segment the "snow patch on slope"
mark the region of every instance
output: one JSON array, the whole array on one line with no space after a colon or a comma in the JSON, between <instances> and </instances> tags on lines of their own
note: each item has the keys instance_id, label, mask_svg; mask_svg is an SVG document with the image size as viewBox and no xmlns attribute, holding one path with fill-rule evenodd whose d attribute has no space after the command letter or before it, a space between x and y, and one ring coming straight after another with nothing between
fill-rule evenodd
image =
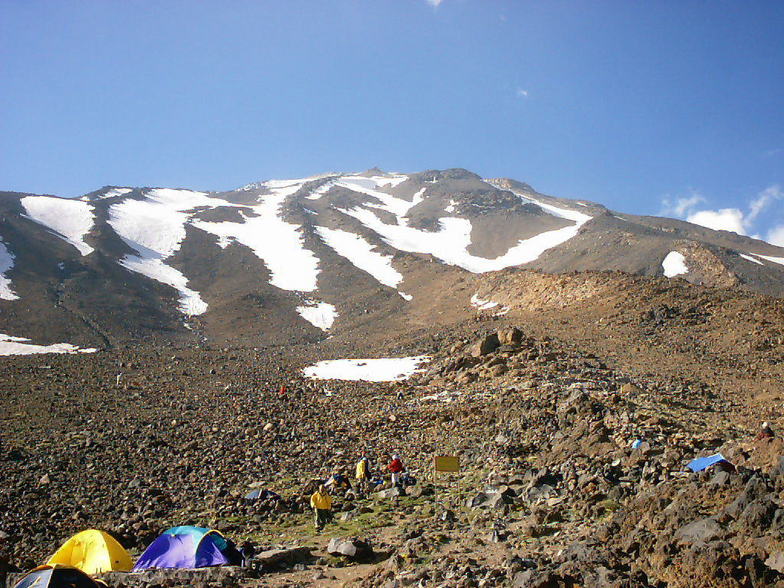
<instances>
[{"instance_id":1,"label":"snow patch on slope","mask_svg":"<svg viewBox=\"0 0 784 588\"><path fill-rule=\"evenodd\" d=\"M224 240L232 239L248 247L265 263L271 274L271 284L284 290L307 292L311 292L317 289L318 259L313 252L305 248L299 225L288 223L281 218L280 212L286 198L298 191L307 179L297 180L272 180L263 185L273 193L261 196L262 202L251 207L254 213L260 215L255 217L244 216L244 222L218 222L196 221L191 224L196 227L208 232Z\"/></svg>"},{"instance_id":2,"label":"snow patch on slope","mask_svg":"<svg viewBox=\"0 0 784 588\"><path fill-rule=\"evenodd\" d=\"M592 218L585 214L547 204L518 193L520 198L538 205L553 215L573 221L574 225L544 232L520 241L503 255L494 259L489 259L472 255L467 251L471 243L472 224L467 218L445 217L439 220L440 230L435 232L420 230L409 226L404 216L412 207L422 201L424 189L419 191L411 202L396 198L369 188L353 180L340 179L347 187L374 197L381 201L382 205L370 204L366 206L382 209L395 215L398 224L386 224L367 208L357 207L342 212L357 219L364 225L378 234L390 246L403 251L430 254L448 264L458 266L475 273L494 271L534 261L545 251L561 244L575 236L581 226Z\"/></svg>"},{"instance_id":3,"label":"snow patch on slope","mask_svg":"<svg viewBox=\"0 0 784 588\"><path fill-rule=\"evenodd\" d=\"M314 326L324 331L330 329L338 315L336 308L332 305L325 302L309 301L305 301L305 305L296 307L296 310L302 317Z\"/></svg>"},{"instance_id":4,"label":"snow patch on slope","mask_svg":"<svg viewBox=\"0 0 784 588\"><path fill-rule=\"evenodd\" d=\"M175 288L180 294L178 309L187 316L193 316L202 314L208 310L208 304L204 302L199 293L187 287L188 280L179 270L167 265L159 258L132 256L127 256L119 263L129 270L146 276L157 281Z\"/></svg>"},{"instance_id":5,"label":"snow patch on slope","mask_svg":"<svg viewBox=\"0 0 784 588\"><path fill-rule=\"evenodd\" d=\"M21 199L20 201L26 212L26 216L35 222L48 228L58 236L75 247L83 257L89 254L95 249L83 241L85 236L93 226L93 209L87 202L44 196L29 196Z\"/></svg>"},{"instance_id":6,"label":"snow patch on slope","mask_svg":"<svg viewBox=\"0 0 784 588\"><path fill-rule=\"evenodd\" d=\"M347 259L356 267L368 273L382 284L395 289L404 277L392 265L392 256L379 253L373 250L373 246L360 236L353 233L319 226L316 230L326 244L341 256ZM405 299L410 300L411 296L400 293Z\"/></svg>"},{"instance_id":7,"label":"snow patch on slope","mask_svg":"<svg viewBox=\"0 0 784 588\"><path fill-rule=\"evenodd\" d=\"M340 178L340 181L346 184L350 184L358 188L373 190L380 188L394 187L408 179L408 175L398 174L391 174L388 176L375 176L369 177L354 175L345 175Z\"/></svg>"},{"instance_id":8,"label":"snow patch on slope","mask_svg":"<svg viewBox=\"0 0 784 588\"><path fill-rule=\"evenodd\" d=\"M423 201L423 194L427 188L423 188L414 195L411 201L396 197L376 189L376 185L367 178L343 177L336 184L349 189L372 197L380 201L382 204L371 203L367 203L366 206L383 210L392 214L396 217L398 224L408 225L405 216L409 210L418 204Z\"/></svg>"},{"instance_id":9,"label":"snow patch on slope","mask_svg":"<svg viewBox=\"0 0 784 588\"><path fill-rule=\"evenodd\" d=\"M0 356L21 355L55 353L61 354L66 353L95 353L98 349L90 348L81 349L71 344L61 343L44 346L29 343L30 339L7 335L0 333Z\"/></svg>"},{"instance_id":10,"label":"snow patch on slope","mask_svg":"<svg viewBox=\"0 0 784 588\"><path fill-rule=\"evenodd\" d=\"M747 254L739 253L739 256L747 260L759 265L765 265L760 260Z\"/></svg>"},{"instance_id":11,"label":"snow patch on slope","mask_svg":"<svg viewBox=\"0 0 784 588\"><path fill-rule=\"evenodd\" d=\"M132 188L113 188L106 191L105 193L98 197L98 199L106 199L126 194L132 191Z\"/></svg>"},{"instance_id":12,"label":"snow patch on slope","mask_svg":"<svg viewBox=\"0 0 784 588\"><path fill-rule=\"evenodd\" d=\"M326 182L319 187L312 191L306 198L310 200L318 200L327 193L330 189L336 185L336 180Z\"/></svg>"},{"instance_id":13,"label":"snow patch on slope","mask_svg":"<svg viewBox=\"0 0 784 588\"><path fill-rule=\"evenodd\" d=\"M769 256L758 254L753 254L760 258L779 264L784 265L784 257L779 257Z\"/></svg>"},{"instance_id":14,"label":"snow patch on slope","mask_svg":"<svg viewBox=\"0 0 784 588\"><path fill-rule=\"evenodd\" d=\"M163 262L177 251L186 235L185 226L193 213L188 211L204 206L228 206L225 201L208 197L205 193L170 189L156 189L148 191L146 200L126 200L109 208L109 223L126 244L136 251L137 255L127 255L119 262L126 268L172 287L180 292L179 311L189 316L203 314L208 308L199 293L187 287L187 278L178 270Z\"/></svg>"},{"instance_id":15,"label":"snow patch on slope","mask_svg":"<svg viewBox=\"0 0 784 588\"><path fill-rule=\"evenodd\" d=\"M489 300L481 299L476 292L471 299L471 305L481 311L484 310L491 310L499 306L500 303ZM510 311L510 308L506 306L501 306L493 313L493 316L502 316L506 314Z\"/></svg>"},{"instance_id":16,"label":"snow patch on slope","mask_svg":"<svg viewBox=\"0 0 784 588\"><path fill-rule=\"evenodd\" d=\"M471 299L471 305L480 310L488 310L496 307L499 303L488 300L485 300L478 297L478 294L475 293Z\"/></svg>"},{"instance_id":17,"label":"snow patch on slope","mask_svg":"<svg viewBox=\"0 0 784 588\"><path fill-rule=\"evenodd\" d=\"M419 365L429 360L429 356L415 356L417 357L371 359L343 359L322 361L303 370L304 376L315 379L357 380L374 382L397 381L406 379L418 370Z\"/></svg>"},{"instance_id":18,"label":"snow patch on slope","mask_svg":"<svg viewBox=\"0 0 784 588\"><path fill-rule=\"evenodd\" d=\"M15 300L20 297L11 289L11 280L5 276L6 272L13 268L14 262L14 256L7 248L4 242L0 239L0 299L7 300Z\"/></svg>"},{"instance_id":19,"label":"snow patch on slope","mask_svg":"<svg viewBox=\"0 0 784 588\"><path fill-rule=\"evenodd\" d=\"M670 251L662 262L662 266L665 277L671 278L680 275L684 275L688 273L688 268L685 262L685 257L680 253L676 251Z\"/></svg>"}]
</instances>

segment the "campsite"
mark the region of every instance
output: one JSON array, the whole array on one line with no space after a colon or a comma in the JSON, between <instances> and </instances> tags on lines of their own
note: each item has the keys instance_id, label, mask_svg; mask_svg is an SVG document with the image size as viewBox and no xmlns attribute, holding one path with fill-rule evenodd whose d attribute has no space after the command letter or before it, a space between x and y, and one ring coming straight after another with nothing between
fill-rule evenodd
<instances>
[{"instance_id":1,"label":"campsite","mask_svg":"<svg viewBox=\"0 0 784 588\"><path fill-rule=\"evenodd\" d=\"M573 306L567 323L560 308L493 317L487 310L457 327L453 338L411 338L399 355L430 357L421 371L397 383L304 378L302 368L315 362L307 347L290 347L276 354L240 348L109 353L20 358L6 364L13 386L24 391L20 406L8 406L2 457L5 485L0 526L4 560L25 572L43 564L75 533L91 528L110 533L138 563L150 548L165 554L172 544L190 549L186 565L196 565L195 534L177 535L171 527L187 525L215 530L238 549L248 539L255 545L257 564L243 569L234 560L192 572L154 568L146 572L113 572L103 575L110 586L190 585L196 573L200 585L383 585L393 579L461 586L466 576L494 583L515 579L522 585L544 578L556 585L602 585L609 578L642 586L656 578L673 586L691 585L706 574L707 557L722 557L709 576L729 587L753 581L775 585L784 516L776 497L783 484L781 422L748 394L749 387L777 373L776 351L759 345L740 350L734 342L715 340L714 359L728 367L718 375L699 350L684 350L674 359L663 341L690 337L691 317L677 315L645 344L645 354L607 355L608 341L636 340L647 325L619 317L598 334L581 326L596 312L595 301ZM691 297L722 297L725 303L706 326L705 337L726 332L742 307L744 316L768 316L777 301L677 285L662 286L656 279L638 282L651 303L689 308ZM354 464L364 454L385 483L362 497L333 492L333 520L316 533L309 498L316 484L341 469L354 484ZM418 482L403 494L392 487L384 467L393 451L399 453ZM435 455L459 455L460 473L432 475ZM770 419L775 438L757 438L761 419ZM758 367L753 381L744 375L748 361ZM345 353L344 343L336 342L326 356ZM628 308L626 317L646 316L646 309ZM125 375L118 389L114 376L121 364ZM654 376L647 367L654 359L659 367ZM34 384L43 372L48 386ZM338 552L363 553L361 560Z\"/></svg>"},{"instance_id":2,"label":"campsite","mask_svg":"<svg viewBox=\"0 0 784 588\"><path fill-rule=\"evenodd\" d=\"M784 0L587 1L579 0L0 0L0 588L784 588Z\"/></svg>"}]
</instances>

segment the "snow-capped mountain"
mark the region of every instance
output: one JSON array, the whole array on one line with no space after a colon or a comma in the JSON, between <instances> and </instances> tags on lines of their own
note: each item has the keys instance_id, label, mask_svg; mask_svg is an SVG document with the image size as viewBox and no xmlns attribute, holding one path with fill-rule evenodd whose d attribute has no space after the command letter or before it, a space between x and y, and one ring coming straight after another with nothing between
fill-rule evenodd
<instances>
[{"instance_id":1,"label":"snow-capped mountain","mask_svg":"<svg viewBox=\"0 0 784 588\"><path fill-rule=\"evenodd\" d=\"M153 338L190 337L261 342L279 339L313 340L378 319L390 323L425 319L440 291L465 289L465 309L487 307L466 284L485 273L519 266L553 273L586 270L617 270L635 274L676 277L713 286L739 286L778 296L784 294L784 250L763 242L670 219L615 213L596 203L561 199L540 194L526 184L507 179L484 179L463 169L402 174L374 170L353 174L327 174L303 179L259 181L230 192L210 193L182 189L107 187L77 199L0 192L0 332L6 344L27 337L40 344L73 343L89 347Z\"/></svg>"}]
</instances>

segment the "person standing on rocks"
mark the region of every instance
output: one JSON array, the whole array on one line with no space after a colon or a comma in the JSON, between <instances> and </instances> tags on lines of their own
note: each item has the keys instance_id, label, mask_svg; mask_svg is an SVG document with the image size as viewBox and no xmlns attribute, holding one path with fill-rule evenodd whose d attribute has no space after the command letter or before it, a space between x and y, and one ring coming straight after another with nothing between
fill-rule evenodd
<instances>
[{"instance_id":1,"label":"person standing on rocks","mask_svg":"<svg viewBox=\"0 0 784 588\"><path fill-rule=\"evenodd\" d=\"M393 486L401 487L401 477L404 471L405 473L405 468L402 461L398 455L392 455L392 461L388 464L387 468L391 473L391 481Z\"/></svg>"},{"instance_id":2,"label":"person standing on rocks","mask_svg":"<svg viewBox=\"0 0 784 588\"><path fill-rule=\"evenodd\" d=\"M367 456L363 456L356 465L355 473L355 477L357 481L357 487L359 491L363 493L367 492L371 475L370 474L370 465Z\"/></svg>"},{"instance_id":3,"label":"person standing on rocks","mask_svg":"<svg viewBox=\"0 0 784 588\"><path fill-rule=\"evenodd\" d=\"M326 524L330 521L332 514L332 500L326 488L322 483L314 494L312 494L310 501L311 506L314 510L315 518L315 527L317 532L322 530Z\"/></svg>"}]
</instances>

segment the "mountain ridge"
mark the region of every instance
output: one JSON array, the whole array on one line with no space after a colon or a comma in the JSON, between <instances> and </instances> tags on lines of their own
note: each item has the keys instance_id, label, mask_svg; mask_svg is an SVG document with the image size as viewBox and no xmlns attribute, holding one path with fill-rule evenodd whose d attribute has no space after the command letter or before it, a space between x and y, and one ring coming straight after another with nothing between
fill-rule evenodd
<instances>
[{"instance_id":1,"label":"mountain ridge","mask_svg":"<svg viewBox=\"0 0 784 588\"><path fill-rule=\"evenodd\" d=\"M467 170L458 168L405 174L372 169L362 173L331 173L291 180L264 180L221 193L185 189L107 186L74 199L14 192L0 192L0 332L48 343L68 342L91 348L142 340L194 342L235 337L250 344L277 339L316 341L370 321L384 325L411 310L438 288L449 288L467 273L482 277L511 266L557 274L578 271L621 271L633 275L679 277L696 284L745 290L784 297L784 249L751 238L671 219L618 213L592 201L564 199L539 193L528 184L507 178L485 179ZM463 305L472 313L469 293Z\"/></svg>"}]
</instances>

